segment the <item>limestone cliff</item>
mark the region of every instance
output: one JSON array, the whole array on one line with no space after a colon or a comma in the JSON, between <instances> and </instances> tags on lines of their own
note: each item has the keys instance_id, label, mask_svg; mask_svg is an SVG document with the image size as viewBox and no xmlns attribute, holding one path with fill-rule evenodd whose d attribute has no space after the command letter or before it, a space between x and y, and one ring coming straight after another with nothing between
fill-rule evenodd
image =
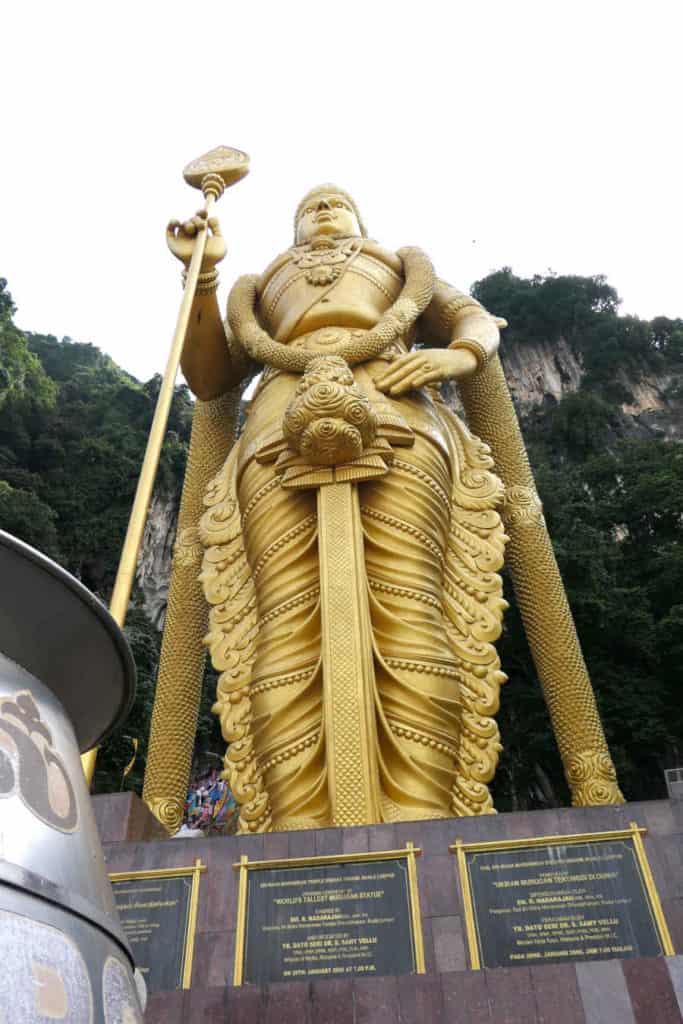
<instances>
[{"instance_id":1,"label":"limestone cliff","mask_svg":"<svg viewBox=\"0 0 683 1024\"><path fill-rule=\"evenodd\" d=\"M173 544L175 537L179 496L165 493L154 493L152 500L137 566L136 581L142 595L144 611L150 620L160 631L163 627L170 577Z\"/></svg>"},{"instance_id":2,"label":"limestone cliff","mask_svg":"<svg viewBox=\"0 0 683 1024\"><path fill-rule=\"evenodd\" d=\"M555 343L546 342L508 345L502 340L501 356L509 386L518 411L522 417L534 409L550 402L557 402L584 387L585 374L582 360L563 337ZM627 397L620 405L622 412L633 421L633 426L645 432L673 440L683 439L683 389L681 375L670 371L658 373L646 367L620 370L617 379Z\"/></svg>"},{"instance_id":3,"label":"limestone cliff","mask_svg":"<svg viewBox=\"0 0 683 1024\"><path fill-rule=\"evenodd\" d=\"M537 344L529 343L522 345L506 345L504 338L501 347L501 356L511 393L519 412L524 413L550 399L557 401L580 388L583 375L583 366L564 338L554 344L546 342Z\"/></svg>"},{"instance_id":4,"label":"limestone cliff","mask_svg":"<svg viewBox=\"0 0 683 1024\"><path fill-rule=\"evenodd\" d=\"M638 424L649 432L670 440L683 440L683 391L680 374L664 373L666 374L644 374L636 379L630 378L625 374L621 374L622 382L633 397L631 401L622 404L622 411L633 418Z\"/></svg>"}]
</instances>

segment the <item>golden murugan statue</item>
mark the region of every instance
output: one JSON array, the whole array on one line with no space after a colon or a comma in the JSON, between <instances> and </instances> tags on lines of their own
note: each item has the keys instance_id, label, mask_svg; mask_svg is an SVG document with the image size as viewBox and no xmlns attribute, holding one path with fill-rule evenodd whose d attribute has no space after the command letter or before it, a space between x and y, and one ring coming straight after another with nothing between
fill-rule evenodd
<instances>
[{"instance_id":1,"label":"golden murugan statue","mask_svg":"<svg viewBox=\"0 0 683 1024\"><path fill-rule=\"evenodd\" d=\"M493 809L488 787L501 749L495 718L504 677L494 648L505 606L500 576L508 530L518 562L531 563L534 539L545 527L518 433L509 444L511 405L496 409L504 382L497 357L498 323L476 300L437 279L425 253L411 247L394 254L368 239L355 203L344 191L327 183L306 194L295 214L295 243L258 277L241 277L231 291L226 326L217 310L215 265L226 252L216 221L212 222L181 366L198 399L190 466L195 490L184 492L174 566L191 588L201 558L201 582L210 610L207 642L219 679L216 709L228 747L225 765L244 831L293 829L487 813ZM620 798L583 662L574 669L565 653L547 652L548 641L568 627L548 620L533 644L539 614L526 621L576 803L613 802ZM166 665L162 660L144 797L169 828L178 823L178 797L163 775L187 738L187 714L171 679L182 647L182 585L170 594ZM487 448L441 399L443 380L461 381L469 423L498 438L508 497ZM239 386L263 366L239 441L229 448ZM186 262L198 222L169 225L169 246ZM537 593L526 605L544 603L549 578L540 556ZM199 525L197 481L209 477ZM585 675L571 694L560 675ZM558 614L571 621L562 590ZM544 657L555 673L543 672Z\"/></svg>"}]
</instances>

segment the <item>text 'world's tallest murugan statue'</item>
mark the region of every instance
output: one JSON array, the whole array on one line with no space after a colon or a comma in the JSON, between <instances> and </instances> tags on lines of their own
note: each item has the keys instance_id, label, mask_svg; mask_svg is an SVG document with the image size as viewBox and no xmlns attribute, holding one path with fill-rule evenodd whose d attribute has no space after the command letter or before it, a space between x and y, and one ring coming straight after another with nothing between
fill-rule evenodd
<instances>
[{"instance_id":1,"label":"text 'world's tallest murugan statue'","mask_svg":"<svg viewBox=\"0 0 683 1024\"><path fill-rule=\"evenodd\" d=\"M501 747L494 717L503 676L495 649L504 607L500 575L508 530L516 566L533 562L534 529L548 539L496 354L499 325L474 299L436 279L426 254L412 247L393 254L368 239L353 199L335 186L323 185L306 194L295 214L295 243L259 276L238 279L230 295L227 327L218 314L215 265L226 252L217 225L212 221L182 362L187 380L199 399L179 527L166 637L145 784L145 799L170 828L179 811L162 776L178 753L172 722L187 717L187 697L177 690L183 625L182 567L189 589L200 558L201 580L210 611L207 643L219 678L216 708L228 746L225 767L240 810L241 830L291 829L477 814L493 810L488 788ZM544 592L527 599L525 619L576 803L606 803L620 799L587 676L567 687L547 649L548 631L568 628L534 612ZM498 441L509 499L487 449L443 402L438 383L450 379L466 383L463 395L470 422L486 433L487 418L505 425ZM238 384L263 367L239 441L231 447ZM187 262L199 220L169 227L169 246ZM561 585L542 570L537 586L553 590L581 658Z\"/></svg>"}]
</instances>

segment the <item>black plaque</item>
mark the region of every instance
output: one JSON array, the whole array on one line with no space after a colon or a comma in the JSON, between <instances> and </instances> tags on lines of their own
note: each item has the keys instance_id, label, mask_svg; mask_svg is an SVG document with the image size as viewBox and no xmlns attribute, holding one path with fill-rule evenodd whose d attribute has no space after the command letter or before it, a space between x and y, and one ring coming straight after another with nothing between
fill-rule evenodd
<instances>
[{"instance_id":1,"label":"black plaque","mask_svg":"<svg viewBox=\"0 0 683 1024\"><path fill-rule=\"evenodd\" d=\"M116 905L126 937L131 945L136 965L144 976L149 992L182 989L186 958L192 952L189 948L191 899L193 879L192 872L166 877L143 877L112 881Z\"/></svg>"},{"instance_id":2,"label":"black plaque","mask_svg":"<svg viewBox=\"0 0 683 1024\"><path fill-rule=\"evenodd\" d=\"M664 950L632 838L603 840L465 852L480 965L488 968L559 962L658 956Z\"/></svg>"},{"instance_id":3,"label":"black plaque","mask_svg":"<svg viewBox=\"0 0 683 1024\"><path fill-rule=\"evenodd\" d=\"M316 864L292 868L281 867L248 871L248 882L243 980L248 984L321 977L396 975L416 972L416 951L411 922L411 895L407 857L382 860Z\"/></svg>"}]
</instances>

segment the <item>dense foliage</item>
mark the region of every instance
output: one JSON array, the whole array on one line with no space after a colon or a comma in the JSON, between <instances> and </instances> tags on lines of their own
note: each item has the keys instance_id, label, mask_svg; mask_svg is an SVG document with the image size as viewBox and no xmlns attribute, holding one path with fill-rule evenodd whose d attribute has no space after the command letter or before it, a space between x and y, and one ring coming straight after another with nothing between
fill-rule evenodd
<instances>
[{"instance_id":1,"label":"dense foliage","mask_svg":"<svg viewBox=\"0 0 683 1024\"><path fill-rule=\"evenodd\" d=\"M141 385L93 345L20 332L13 323L14 308L4 280L0 278L0 526L59 561L105 602L109 600L160 383L158 376ZM117 789L121 784L122 770L133 754L132 737L140 738L139 756L128 781L140 786L160 644L159 634L138 607L129 612L126 630L138 667L138 689L134 711L118 735L106 744L98 760L96 783L102 789ZM189 393L184 386L176 389L159 470L158 487L178 495L186 456L192 409ZM206 697L200 723L205 737L210 723Z\"/></svg>"},{"instance_id":2,"label":"dense foliage","mask_svg":"<svg viewBox=\"0 0 683 1024\"><path fill-rule=\"evenodd\" d=\"M632 400L628 388L646 374L659 373L673 405L683 397L683 321L660 317L650 322L617 315L618 295L602 278L554 277L519 279L506 268L475 284L473 291L488 308L503 313L512 325L504 334L504 347L567 340L586 370L580 390L555 403L551 400L527 415L522 425L548 524L621 784L628 799L665 796L663 769L683 764L683 446L651 435L623 413L621 403ZM494 788L498 808L508 809L566 802L568 795L550 724L508 579L509 610L499 653L510 681L503 690L500 723L505 748Z\"/></svg>"},{"instance_id":3,"label":"dense foliage","mask_svg":"<svg viewBox=\"0 0 683 1024\"><path fill-rule=\"evenodd\" d=\"M667 373L671 401L683 401L683 320L660 317L650 322L618 315L618 295L603 278L545 276L522 280L506 268L476 283L473 291L490 310L509 319L506 347L566 339L586 370L581 389L558 403L548 402L527 417L524 428L548 522L624 791L632 799L662 796L664 767L683 764L683 544L683 447L636 430L620 404L630 400L628 385L642 374ZM110 592L158 388L158 377L141 385L91 345L22 333L13 325L13 306L4 281L0 281L0 525L56 558L106 602ZM505 748L494 789L500 809L543 806L567 800L560 762L513 596L501 646L502 663L510 678L504 692L500 722ZM138 665L138 692L132 716L100 754L96 783L102 789L118 789L136 737L140 742L139 756L125 784L140 789L160 639L137 603L128 615L127 632ZM177 389L158 485L177 495L188 443L191 403L186 389ZM212 682L207 675L197 749L219 748L215 721L209 712Z\"/></svg>"},{"instance_id":4,"label":"dense foliage","mask_svg":"<svg viewBox=\"0 0 683 1024\"><path fill-rule=\"evenodd\" d=\"M599 391L614 402L627 401L630 396L614 380L619 370L637 374L646 368L655 370L683 358L683 320L659 317L649 323L635 316L618 316L619 296L603 276L586 277L552 274L525 279L515 276L509 268L504 268L473 284L472 292L487 309L505 318L510 325L505 335L506 345L567 340L581 358L585 372L582 389Z\"/></svg>"}]
</instances>

